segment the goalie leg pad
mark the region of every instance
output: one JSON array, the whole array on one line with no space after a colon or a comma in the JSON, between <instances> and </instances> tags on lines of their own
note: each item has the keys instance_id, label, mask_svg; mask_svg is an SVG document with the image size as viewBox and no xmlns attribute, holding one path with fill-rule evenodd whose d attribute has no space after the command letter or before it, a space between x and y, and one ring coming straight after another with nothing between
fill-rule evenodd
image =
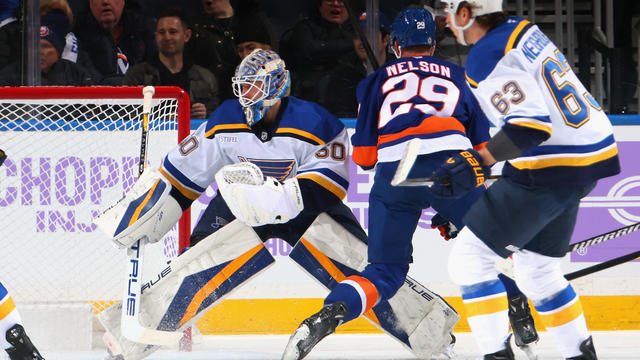
<instances>
[{"instance_id":1,"label":"goalie leg pad","mask_svg":"<svg viewBox=\"0 0 640 360\"><path fill-rule=\"evenodd\" d=\"M157 170L146 170L126 196L96 218L94 222L102 231L113 238L114 244L120 248L130 248L137 240L145 238L147 242L155 242L161 239L177 222L182 214L182 209L177 201L173 197L169 196L172 186Z\"/></svg>"},{"instance_id":2,"label":"goalie leg pad","mask_svg":"<svg viewBox=\"0 0 640 360\"><path fill-rule=\"evenodd\" d=\"M201 241L174 260L142 286L142 298L140 320L145 327L168 331L181 331L187 328L230 293L251 278L273 264L275 260L263 244L252 228L235 220ZM125 360L134 360L141 359L156 350L158 346L135 343L122 336L120 329L121 302L107 309L99 314L99 319L111 337L111 341L117 343L121 349Z\"/></svg>"},{"instance_id":3,"label":"goalie leg pad","mask_svg":"<svg viewBox=\"0 0 640 360\"><path fill-rule=\"evenodd\" d=\"M429 358L443 352L451 342L450 334L460 317L452 307L438 295L407 276L403 284L394 296L390 300L380 302L364 314L365 318L410 349L418 358ZM354 236L324 213L319 215L292 250L289 256L324 286L331 290L340 282L350 276L357 276L368 265L366 244Z\"/></svg>"}]
</instances>

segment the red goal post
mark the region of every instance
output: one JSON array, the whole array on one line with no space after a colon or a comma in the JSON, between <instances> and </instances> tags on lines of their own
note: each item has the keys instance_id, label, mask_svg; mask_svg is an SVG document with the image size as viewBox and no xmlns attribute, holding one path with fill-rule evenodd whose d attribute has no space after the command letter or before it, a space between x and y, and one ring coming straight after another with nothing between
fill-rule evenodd
<instances>
[{"instance_id":1,"label":"red goal post","mask_svg":"<svg viewBox=\"0 0 640 360\"><path fill-rule=\"evenodd\" d=\"M0 280L9 291L19 309L26 305L61 307L65 304L90 304L94 313L121 297L125 254L111 245L109 238L98 230L92 222L93 217L120 199L137 179L141 132L143 96L142 87L0 87L0 148L6 152L7 158L0 170L0 245L4 252L0 259ZM179 87L155 87L149 122L147 166L158 167L164 154L190 133L190 109L188 95ZM156 252L159 266L177 254L187 244L190 231L190 216L187 210L180 221L178 228L149 250L150 263Z\"/></svg>"}]
</instances>

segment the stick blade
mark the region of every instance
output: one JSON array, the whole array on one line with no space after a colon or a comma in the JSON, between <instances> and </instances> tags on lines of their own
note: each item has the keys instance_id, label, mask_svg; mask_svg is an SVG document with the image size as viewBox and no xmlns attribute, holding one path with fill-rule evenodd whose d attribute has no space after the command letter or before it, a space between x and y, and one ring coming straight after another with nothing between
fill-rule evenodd
<instances>
[{"instance_id":1,"label":"stick blade","mask_svg":"<svg viewBox=\"0 0 640 360\"><path fill-rule=\"evenodd\" d=\"M410 185L404 185L418 155L421 143L421 139L415 138L409 141L404 151L403 156L399 163L391 183L392 186L412 186ZM418 185L412 185L415 186L420 186Z\"/></svg>"}]
</instances>

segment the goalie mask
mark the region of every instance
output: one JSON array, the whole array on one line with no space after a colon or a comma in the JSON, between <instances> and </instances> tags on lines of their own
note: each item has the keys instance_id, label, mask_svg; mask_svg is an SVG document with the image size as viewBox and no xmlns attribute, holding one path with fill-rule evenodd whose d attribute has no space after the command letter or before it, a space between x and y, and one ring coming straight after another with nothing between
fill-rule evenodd
<instances>
[{"instance_id":1,"label":"goalie mask","mask_svg":"<svg viewBox=\"0 0 640 360\"><path fill-rule=\"evenodd\" d=\"M240 103L244 110L245 118L250 127L262 119L270 107L277 103L277 101L287 95L290 87L290 76L284 62L277 53L271 50L256 49L251 53L236 68L235 75L232 79L232 83L234 95L238 98Z\"/></svg>"}]
</instances>

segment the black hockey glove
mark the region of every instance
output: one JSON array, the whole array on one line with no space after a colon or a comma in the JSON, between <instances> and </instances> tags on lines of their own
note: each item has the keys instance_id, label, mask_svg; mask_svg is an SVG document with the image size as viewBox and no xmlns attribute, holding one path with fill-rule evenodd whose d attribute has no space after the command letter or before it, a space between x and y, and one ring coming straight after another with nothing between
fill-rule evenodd
<instances>
[{"instance_id":1,"label":"black hockey glove","mask_svg":"<svg viewBox=\"0 0 640 360\"><path fill-rule=\"evenodd\" d=\"M1 167L3 163L7 157L5 152L4 151L0 149L0 165Z\"/></svg>"},{"instance_id":2,"label":"black hockey glove","mask_svg":"<svg viewBox=\"0 0 640 360\"><path fill-rule=\"evenodd\" d=\"M439 169L435 170L432 176L434 179L434 184L430 188L433 194L440 197L456 198L461 197L471 190L476 187L482 186L491 173L490 167L482 164L482 157L474 149L468 149L460 152L449 158Z\"/></svg>"},{"instance_id":3,"label":"black hockey glove","mask_svg":"<svg viewBox=\"0 0 640 360\"><path fill-rule=\"evenodd\" d=\"M447 241L451 239L456 238L459 232L459 230L455 225L438 213L431 219L431 228L440 230L440 235Z\"/></svg>"}]
</instances>

